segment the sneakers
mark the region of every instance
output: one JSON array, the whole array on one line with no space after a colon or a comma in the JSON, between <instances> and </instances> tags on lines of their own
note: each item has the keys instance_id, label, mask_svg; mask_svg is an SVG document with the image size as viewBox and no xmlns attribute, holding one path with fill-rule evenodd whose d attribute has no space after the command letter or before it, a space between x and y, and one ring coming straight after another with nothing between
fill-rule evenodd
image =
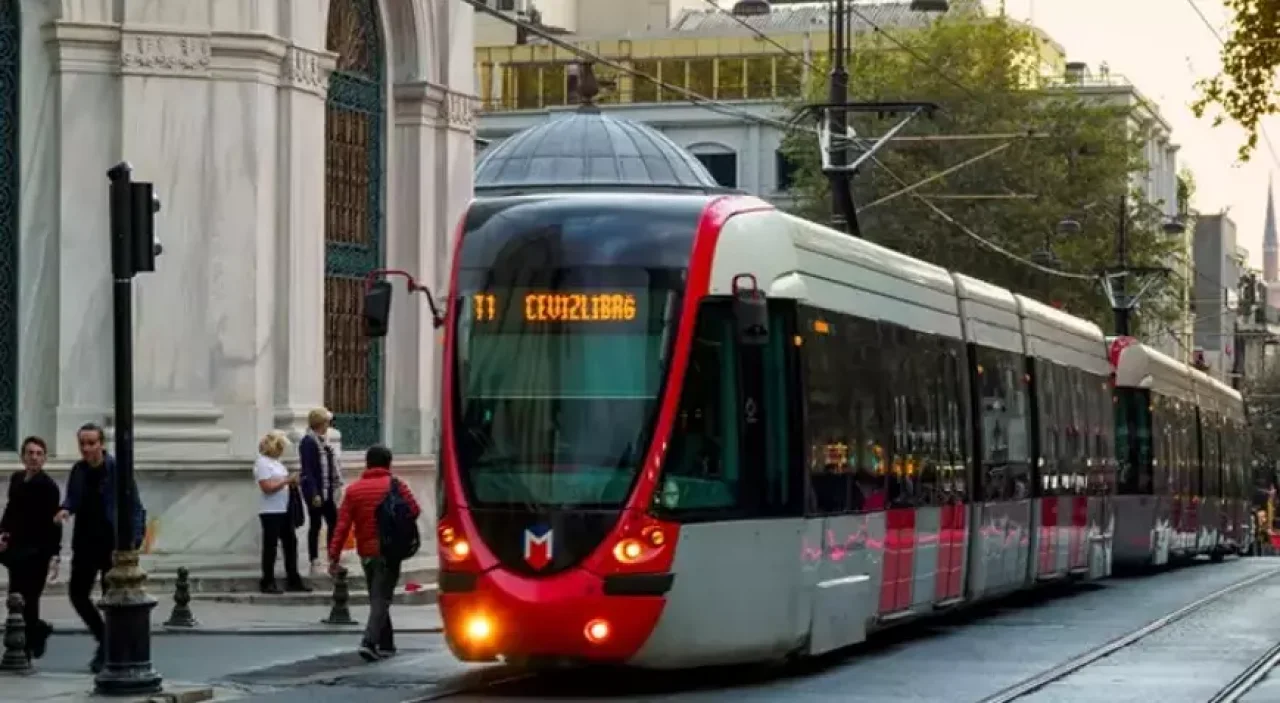
<instances>
[{"instance_id":1,"label":"sneakers","mask_svg":"<svg viewBox=\"0 0 1280 703\"><path fill-rule=\"evenodd\" d=\"M358 649L357 652L361 658L370 663L378 661L382 658L376 649L371 646L362 644Z\"/></svg>"},{"instance_id":2,"label":"sneakers","mask_svg":"<svg viewBox=\"0 0 1280 703\"><path fill-rule=\"evenodd\" d=\"M322 564L321 560L317 559L310 562L310 577L316 577L327 573L327 569Z\"/></svg>"}]
</instances>

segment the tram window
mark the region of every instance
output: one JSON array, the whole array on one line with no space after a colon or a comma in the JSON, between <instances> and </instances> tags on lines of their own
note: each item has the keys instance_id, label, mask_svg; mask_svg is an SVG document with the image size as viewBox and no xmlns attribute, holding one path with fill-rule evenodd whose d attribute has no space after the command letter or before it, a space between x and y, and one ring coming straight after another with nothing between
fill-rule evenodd
<instances>
[{"instance_id":1,"label":"tram window","mask_svg":"<svg viewBox=\"0 0 1280 703\"><path fill-rule=\"evenodd\" d=\"M683 387L681 400L665 461L663 484L655 497L666 511L691 512L733 510L741 505L738 453L739 445L737 414L725 410L737 407L736 390L737 371L733 349L735 333L728 306L718 301L701 305Z\"/></svg>"},{"instance_id":2,"label":"tram window","mask_svg":"<svg viewBox=\"0 0 1280 703\"><path fill-rule=\"evenodd\" d=\"M1037 495L1049 495L1051 477L1055 476L1057 463L1060 452L1059 443L1059 415L1055 401L1057 391L1051 363L1044 360L1036 360L1034 364L1035 372L1034 378L1037 403L1040 443L1038 460L1039 464L1039 483L1037 487Z\"/></svg>"},{"instance_id":3,"label":"tram window","mask_svg":"<svg viewBox=\"0 0 1280 703\"><path fill-rule=\"evenodd\" d=\"M803 494L800 478L792 469L802 463L796 457L799 445L796 439L800 405L795 386L799 377L797 348L793 341L797 331L795 305L790 301L769 300L771 333L769 346L764 356L764 382L765 421L768 425L767 449L768 457L766 462L761 512L770 515L793 515L799 513Z\"/></svg>"},{"instance_id":4,"label":"tram window","mask_svg":"<svg viewBox=\"0 0 1280 703\"><path fill-rule=\"evenodd\" d=\"M984 488L983 500L988 502L1015 500L1030 497L1030 455L1028 437L1030 423L1029 400L1025 378L1025 361L1014 353L984 348L977 348L979 406L981 411L983 484Z\"/></svg>"},{"instance_id":5,"label":"tram window","mask_svg":"<svg viewBox=\"0 0 1280 703\"><path fill-rule=\"evenodd\" d=\"M921 464L920 449L925 445L918 426L920 383L918 369L920 354L914 332L900 326L881 323L881 346L884 359L889 363L888 374L891 389L893 428L892 458L888 478L889 506L896 508L915 507L921 503L919 473Z\"/></svg>"},{"instance_id":6,"label":"tram window","mask_svg":"<svg viewBox=\"0 0 1280 703\"><path fill-rule=\"evenodd\" d=\"M879 396L884 388L880 330L877 322L823 311L808 310L803 314L804 394L807 401L807 428L809 499L808 512L812 514L841 514L882 509L885 501L886 440Z\"/></svg>"},{"instance_id":7,"label":"tram window","mask_svg":"<svg viewBox=\"0 0 1280 703\"><path fill-rule=\"evenodd\" d=\"M961 342L954 340L943 340L943 409L944 435L946 447L944 455L947 466L946 475L950 477L950 488L946 487L944 478L944 490L948 490L958 500L963 500L968 492L967 475L971 468L969 410L965 368L965 350Z\"/></svg>"}]
</instances>

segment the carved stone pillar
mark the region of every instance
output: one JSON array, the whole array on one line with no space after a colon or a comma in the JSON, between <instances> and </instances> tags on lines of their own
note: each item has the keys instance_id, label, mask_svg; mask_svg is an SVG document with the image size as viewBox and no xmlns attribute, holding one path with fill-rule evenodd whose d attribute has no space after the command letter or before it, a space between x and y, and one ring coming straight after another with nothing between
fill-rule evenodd
<instances>
[{"instance_id":1,"label":"carved stone pillar","mask_svg":"<svg viewBox=\"0 0 1280 703\"><path fill-rule=\"evenodd\" d=\"M285 53L279 89L277 158L279 198L275 243L276 265L274 271L276 298L274 359L276 370L274 401L274 426L288 430L295 441L305 429L307 412L323 402L324 343L323 332L324 310L325 219L325 97L336 57L331 53L290 45Z\"/></svg>"}]
</instances>

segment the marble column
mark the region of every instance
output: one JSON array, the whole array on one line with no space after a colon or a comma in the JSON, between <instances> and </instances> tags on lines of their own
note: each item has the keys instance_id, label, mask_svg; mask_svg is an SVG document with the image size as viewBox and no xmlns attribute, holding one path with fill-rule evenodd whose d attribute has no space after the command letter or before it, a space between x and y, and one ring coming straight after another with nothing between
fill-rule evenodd
<instances>
[{"instance_id":1,"label":"marble column","mask_svg":"<svg viewBox=\"0 0 1280 703\"><path fill-rule=\"evenodd\" d=\"M251 455L263 430L273 425L275 365L270 348L278 333L275 313L277 266L276 226L277 209L278 86L288 45L280 38L255 32L227 31L214 34L210 116L211 158L216 166L208 197L210 296L208 323L211 327L213 400L223 412L222 425L232 433L234 455Z\"/></svg>"},{"instance_id":2,"label":"marble column","mask_svg":"<svg viewBox=\"0 0 1280 703\"><path fill-rule=\"evenodd\" d=\"M165 206L157 217L157 231L165 247L155 272L139 276L135 285L135 418L138 457L177 458L228 456L231 432L220 424L224 413L213 402L215 351L218 338L212 300L225 295L236 283L225 280L225 256L215 245L220 199L211 196L220 192L225 177L216 157L213 40L207 29L125 24L120 36L122 153L134 166L134 179L154 182ZM251 252L237 252L233 268L242 266L241 256L251 261Z\"/></svg>"},{"instance_id":3,"label":"marble column","mask_svg":"<svg viewBox=\"0 0 1280 703\"><path fill-rule=\"evenodd\" d=\"M323 403L324 337L324 302L325 104L329 76L337 59L332 53L291 45L286 51L278 95L277 187L281 201L277 209L275 244L275 279L274 360L276 369L274 383L274 426L290 431L295 440L305 428L307 412Z\"/></svg>"},{"instance_id":4,"label":"marble column","mask_svg":"<svg viewBox=\"0 0 1280 703\"><path fill-rule=\"evenodd\" d=\"M83 21L58 21L45 26L44 37L52 58L52 108L46 117L55 124L57 185L52 192L52 228L58 233L56 263L47 267L57 273L51 285L57 308L55 347L27 348L28 354L46 354L56 347L56 369L45 360L40 371L57 378L55 424L52 451L61 456L77 455L76 428L87 422L103 423L112 403L111 288L108 226L106 169L122 158L119 69L120 33L115 25ZM30 291L30 282L22 281L23 289Z\"/></svg>"},{"instance_id":5,"label":"marble column","mask_svg":"<svg viewBox=\"0 0 1280 703\"><path fill-rule=\"evenodd\" d=\"M436 131L446 91L440 86L425 81L395 85L393 92L393 137L389 168L396 175L388 204L389 215L387 265L408 272L429 288L439 304L443 304L444 290L437 274L437 225L436 188L438 179ZM390 332L385 342L387 353L386 401L388 412L386 438L398 453L423 454L431 452L436 362L439 346L428 301L423 295L405 296L403 282L396 278Z\"/></svg>"},{"instance_id":6,"label":"marble column","mask_svg":"<svg viewBox=\"0 0 1280 703\"><path fill-rule=\"evenodd\" d=\"M62 92L60 74L54 71L65 56L69 62L74 48L57 42L56 14L48 3L24 2L21 7L21 44L19 86L19 159L18 288L18 436L39 435L56 445L61 376L57 365L49 362L56 357L60 329L59 296L60 239L58 222L63 208L59 190L61 123L58 112Z\"/></svg>"}]
</instances>

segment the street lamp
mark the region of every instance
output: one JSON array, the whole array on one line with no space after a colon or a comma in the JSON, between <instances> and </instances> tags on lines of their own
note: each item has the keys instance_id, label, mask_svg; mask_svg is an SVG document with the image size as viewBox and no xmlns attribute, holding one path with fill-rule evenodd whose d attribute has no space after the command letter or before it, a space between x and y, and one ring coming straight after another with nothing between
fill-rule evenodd
<instances>
[{"instance_id":1,"label":"street lamp","mask_svg":"<svg viewBox=\"0 0 1280 703\"><path fill-rule=\"evenodd\" d=\"M918 12L928 12L945 13L949 11L950 5L948 0L913 0L910 4L910 10Z\"/></svg>"},{"instance_id":2,"label":"street lamp","mask_svg":"<svg viewBox=\"0 0 1280 703\"><path fill-rule=\"evenodd\" d=\"M133 280L138 273L155 271L155 260L162 250L155 232L155 216L162 207L151 183L133 182L131 165L122 162L109 170L109 221L112 264L115 410L113 420L115 435L116 465L113 485L106 488L114 493L116 535L112 569L106 575L107 589L101 605L105 617L104 668L95 678L95 692L104 695L144 695L161 691L162 678L151 665L150 614L158 602L144 591L146 576L139 563L139 552L135 540L134 493L136 489L134 467L133 330L132 322Z\"/></svg>"}]
</instances>

